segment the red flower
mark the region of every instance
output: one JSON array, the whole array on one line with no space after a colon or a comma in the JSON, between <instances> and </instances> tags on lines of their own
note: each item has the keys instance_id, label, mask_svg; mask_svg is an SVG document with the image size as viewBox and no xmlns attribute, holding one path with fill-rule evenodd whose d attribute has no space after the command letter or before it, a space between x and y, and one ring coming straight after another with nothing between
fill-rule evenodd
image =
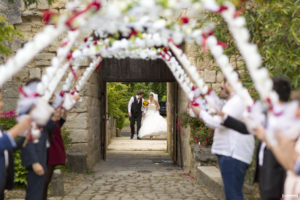
<instances>
[{"instance_id":1,"label":"red flower","mask_svg":"<svg viewBox=\"0 0 300 200\"><path fill-rule=\"evenodd\" d=\"M189 23L189 18L185 16L183 17L181 17L181 21L184 25L185 24Z\"/></svg>"},{"instance_id":2,"label":"red flower","mask_svg":"<svg viewBox=\"0 0 300 200\"><path fill-rule=\"evenodd\" d=\"M194 137L194 141L197 143L198 142L198 138L196 137Z\"/></svg>"}]
</instances>

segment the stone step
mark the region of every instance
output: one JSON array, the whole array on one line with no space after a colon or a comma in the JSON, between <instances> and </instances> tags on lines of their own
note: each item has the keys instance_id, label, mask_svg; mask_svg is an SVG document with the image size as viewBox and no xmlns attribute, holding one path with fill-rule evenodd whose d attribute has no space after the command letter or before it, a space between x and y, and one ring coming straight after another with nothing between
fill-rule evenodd
<instances>
[{"instance_id":1,"label":"stone step","mask_svg":"<svg viewBox=\"0 0 300 200\"><path fill-rule=\"evenodd\" d=\"M198 166L197 169L196 176L196 180L202 183L207 186L208 190L217 198L221 200L225 200L224 187L221 174L219 169L217 167L213 166ZM255 188L252 186L248 185L244 183L243 192L245 199L256 199L260 197L257 194L253 195L254 192L255 194Z\"/></svg>"},{"instance_id":2,"label":"stone step","mask_svg":"<svg viewBox=\"0 0 300 200\"><path fill-rule=\"evenodd\" d=\"M197 181L201 182L202 183L207 187L210 192L214 194L215 197L221 200L225 199L225 198L222 179L219 169L214 166L198 166L197 168L196 177Z\"/></svg>"}]
</instances>

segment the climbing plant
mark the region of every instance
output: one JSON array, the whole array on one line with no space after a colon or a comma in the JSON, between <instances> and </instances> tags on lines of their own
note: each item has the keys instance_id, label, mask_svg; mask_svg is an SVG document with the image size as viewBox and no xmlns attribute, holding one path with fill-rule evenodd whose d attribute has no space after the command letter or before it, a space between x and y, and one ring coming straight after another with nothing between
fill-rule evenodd
<instances>
[{"instance_id":1,"label":"climbing plant","mask_svg":"<svg viewBox=\"0 0 300 200\"><path fill-rule=\"evenodd\" d=\"M238 5L239 13L246 17L247 25L251 35L251 41L257 45L263 60L263 66L267 68L272 76L276 76L283 75L289 78L294 89L300 87L300 32L298 31L300 27L300 0L274 0L270 1L264 0L249 0L242 3L237 3L243 1L233 1ZM224 21L219 13L208 13L207 18L215 22L216 26L214 33L220 41L224 41L228 44L228 48L226 49L225 53L238 62L241 61L238 51Z\"/></svg>"}]
</instances>

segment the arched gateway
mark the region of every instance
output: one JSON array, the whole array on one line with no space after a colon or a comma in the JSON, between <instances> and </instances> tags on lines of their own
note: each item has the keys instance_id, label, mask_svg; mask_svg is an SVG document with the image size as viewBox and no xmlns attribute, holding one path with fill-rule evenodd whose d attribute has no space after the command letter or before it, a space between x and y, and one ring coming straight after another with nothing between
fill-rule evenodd
<instances>
[{"instance_id":1,"label":"arched gateway","mask_svg":"<svg viewBox=\"0 0 300 200\"><path fill-rule=\"evenodd\" d=\"M262 99L271 105L277 103L277 97L272 90L268 75L264 69L259 69L261 61L255 45L250 44L244 18L236 15L234 5L228 2L221 6L213 0L194 1L184 0L177 3L165 1L146 0L138 1L115 1L101 2L97 0L89 1L76 0L68 3L66 12L60 16L51 12L44 12L44 21L48 24L43 31L39 33L2 66L0 66L0 85L2 85L25 66L40 52L66 31L67 35L61 42L56 54L51 61L51 66L46 69L37 91L43 100L49 101L57 87L64 95L81 92L85 97L81 105L74 109L70 115L67 127L73 131L73 141L69 159L73 167L77 164L84 168L92 168L100 154L105 158L105 143L100 141L104 141L103 126L105 119L105 86L107 81L158 81L175 82L179 84L168 84L169 94L169 105L176 105L178 100L176 94L178 86L186 96L185 101L190 101L197 104L197 100L200 95L205 98L211 94L209 87L200 76L196 67L192 65L179 46L185 43L195 43L203 48L203 50L209 49L224 74L236 92L250 107L253 103L252 98L238 81L237 76L223 50L226 46L213 35L214 26L210 24L200 28L199 20L185 16L173 21L174 14L182 11L187 8L192 15L201 15L205 9L221 14L229 26L230 30L234 37ZM177 134L173 134L172 141L169 146L175 162L177 157ZM85 70L80 70L80 62L86 58L91 58L91 62ZM171 129L175 132L175 115L177 111L176 106L168 109L173 111L172 125ZM68 70L70 71L62 88L58 87L60 82L64 79L64 75ZM94 111L103 107L98 113ZM82 132L83 128L86 132Z\"/></svg>"}]
</instances>

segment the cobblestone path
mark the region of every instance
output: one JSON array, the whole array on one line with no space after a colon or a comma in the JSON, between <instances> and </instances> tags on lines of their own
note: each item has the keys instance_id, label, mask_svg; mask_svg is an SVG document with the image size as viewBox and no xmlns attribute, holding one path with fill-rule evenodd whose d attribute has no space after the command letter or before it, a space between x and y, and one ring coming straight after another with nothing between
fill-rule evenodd
<instances>
[{"instance_id":1,"label":"cobblestone path","mask_svg":"<svg viewBox=\"0 0 300 200\"><path fill-rule=\"evenodd\" d=\"M75 199L82 200L155 200L157 199L164 200L207 200L216 199L207 190L204 185L201 185L188 176L184 175L183 171L178 167L174 165L169 158L168 154L161 151L120 151L112 150L108 152L107 161L99 163L94 170L94 175L84 182L78 184L78 187L74 189L62 199L67 200L71 200Z\"/></svg>"}]
</instances>

